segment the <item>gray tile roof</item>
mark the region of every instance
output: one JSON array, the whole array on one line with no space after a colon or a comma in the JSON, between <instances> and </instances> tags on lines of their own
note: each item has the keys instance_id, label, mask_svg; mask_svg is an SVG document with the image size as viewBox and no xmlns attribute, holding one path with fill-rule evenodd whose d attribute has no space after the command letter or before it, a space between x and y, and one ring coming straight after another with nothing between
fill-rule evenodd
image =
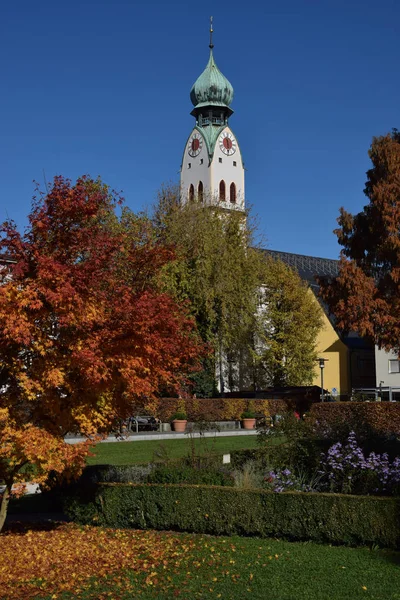
<instances>
[{"instance_id":1,"label":"gray tile roof","mask_svg":"<svg viewBox=\"0 0 400 600\"><path fill-rule=\"evenodd\" d=\"M274 258L280 260L286 264L296 269L302 279L307 281L312 287L318 287L316 281L316 277L328 276L329 277L336 277L338 274L338 260L315 257L285 252L266 249L262 249L264 253Z\"/></svg>"}]
</instances>

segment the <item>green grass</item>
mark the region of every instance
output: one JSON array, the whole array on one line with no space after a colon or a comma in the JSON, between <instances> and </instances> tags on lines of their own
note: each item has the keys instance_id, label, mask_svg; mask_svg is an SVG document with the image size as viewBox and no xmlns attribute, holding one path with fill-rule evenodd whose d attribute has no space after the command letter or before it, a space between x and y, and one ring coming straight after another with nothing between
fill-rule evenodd
<instances>
[{"instance_id":1,"label":"green grass","mask_svg":"<svg viewBox=\"0 0 400 600\"><path fill-rule=\"evenodd\" d=\"M181 535L188 547L183 559L180 553L178 562L171 561L138 573L128 572L104 579L93 579L83 586L78 594L58 594L58 600L111 598L121 600L127 600L132 598L172 600L178 597L186 600L191 598L233 600L246 598L264 600L395 600L400 598L400 553L362 548L329 547L311 543L294 543L276 540L267 540L243 538L221 538L191 535ZM49 595L42 599L49 600Z\"/></svg>"},{"instance_id":2,"label":"green grass","mask_svg":"<svg viewBox=\"0 0 400 600\"><path fill-rule=\"evenodd\" d=\"M98 464L126 465L137 463L146 463L151 461L158 456L173 459L180 458L187 455L191 452L193 443L197 455L211 453L220 454L241 449L252 449L257 447L257 436L250 435L248 436L241 436L187 439L158 441L160 440L149 441L121 442L98 443L93 452L93 456L89 457L87 462L91 465Z\"/></svg>"}]
</instances>

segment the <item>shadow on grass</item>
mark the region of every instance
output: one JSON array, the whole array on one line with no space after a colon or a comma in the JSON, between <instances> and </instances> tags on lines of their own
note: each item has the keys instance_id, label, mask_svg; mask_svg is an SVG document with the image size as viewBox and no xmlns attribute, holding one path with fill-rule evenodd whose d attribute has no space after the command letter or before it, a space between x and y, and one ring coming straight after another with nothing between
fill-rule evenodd
<instances>
[{"instance_id":1,"label":"shadow on grass","mask_svg":"<svg viewBox=\"0 0 400 600\"><path fill-rule=\"evenodd\" d=\"M20 498L12 498L9 504L8 513L10 515L29 514L62 512L61 496L54 493L38 493L36 494L28 494Z\"/></svg>"},{"instance_id":2,"label":"shadow on grass","mask_svg":"<svg viewBox=\"0 0 400 600\"><path fill-rule=\"evenodd\" d=\"M400 566L400 551L388 550L379 550L379 559L386 562L399 566Z\"/></svg>"},{"instance_id":3,"label":"shadow on grass","mask_svg":"<svg viewBox=\"0 0 400 600\"><path fill-rule=\"evenodd\" d=\"M8 535L24 535L32 531L51 531L56 530L65 524L65 522L61 521L46 520L44 517L43 519L36 521L27 521L23 520L19 521L7 521L7 520L1 533L1 537Z\"/></svg>"}]
</instances>

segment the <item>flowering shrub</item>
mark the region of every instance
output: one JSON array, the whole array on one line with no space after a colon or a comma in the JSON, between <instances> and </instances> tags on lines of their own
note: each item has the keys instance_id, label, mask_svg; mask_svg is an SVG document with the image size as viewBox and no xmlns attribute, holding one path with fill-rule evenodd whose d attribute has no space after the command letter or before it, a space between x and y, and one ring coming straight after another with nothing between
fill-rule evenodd
<instances>
[{"instance_id":1,"label":"flowering shrub","mask_svg":"<svg viewBox=\"0 0 400 600\"><path fill-rule=\"evenodd\" d=\"M316 491L312 481L306 481L304 477L300 474L297 475L286 468L282 470L271 470L264 478L265 487L275 492L294 491L298 491L307 492Z\"/></svg>"},{"instance_id":2,"label":"flowering shrub","mask_svg":"<svg viewBox=\"0 0 400 600\"><path fill-rule=\"evenodd\" d=\"M362 449L358 446L355 433L351 431L345 445L339 442L330 447L327 453L323 456L321 473L327 477L327 484L331 492L350 493L367 493L395 494L400 492L400 457L396 457L391 463L387 453L379 454L372 452L366 458Z\"/></svg>"},{"instance_id":3,"label":"flowering shrub","mask_svg":"<svg viewBox=\"0 0 400 600\"><path fill-rule=\"evenodd\" d=\"M331 446L327 452L323 453L318 473L310 474L310 470L298 468L293 470L287 468L270 470L264 478L265 487L275 492L292 491L310 492L314 491L327 491L346 494L365 494L400 495L400 457L396 457L391 461L387 453L379 454L372 451L367 457L358 445L355 433L351 431L345 444L338 442Z\"/></svg>"}]
</instances>

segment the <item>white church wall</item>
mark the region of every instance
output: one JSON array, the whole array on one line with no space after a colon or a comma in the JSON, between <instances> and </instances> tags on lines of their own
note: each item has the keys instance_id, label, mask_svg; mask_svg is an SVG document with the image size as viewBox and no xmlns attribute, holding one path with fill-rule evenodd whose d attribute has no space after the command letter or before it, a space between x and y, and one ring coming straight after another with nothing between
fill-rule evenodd
<instances>
[{"instance_id":1,"label":"white church wall","mask_svg":"<svg viewBox=\"0 0 400 600\"><path fill-rule=\"evenodd\" d=\"M227 208L238 208L243 209L245 193L244 184L244 170L239 146L236 141L236 150L233 154L228 156L220 149L219 140L221 136L224 132L228 132L234 137L229 127L226 127L220 135L217 141L212 162L210 175L212 192L213 197L219 198L219 187L221 179L225 182L226 190L226 199L225 203ZM230 201L230 186L232 182L236 185L236 207Z\"/></svg>"},{"instance_id":2,"label":"white church wall","mask_svg":"<svg viewBox=\"0 0 400 600\"><path fill-rule=\"evenodd\" d=\"M191 184L193 184L195 192L195 196L197 197L198 185L200 181L203 183L204 195L205 197L209 197L211 193L210 186L210 171L208 153L206 143L197 129L195 127L189 136L185 147L181 170L181 193L182 201L185 202L189 200L189 189ZM202 137L202 146L198 155L194 157L189 155L190 143L190 142L194 133Z\"/></svg>"}]
</instances>

